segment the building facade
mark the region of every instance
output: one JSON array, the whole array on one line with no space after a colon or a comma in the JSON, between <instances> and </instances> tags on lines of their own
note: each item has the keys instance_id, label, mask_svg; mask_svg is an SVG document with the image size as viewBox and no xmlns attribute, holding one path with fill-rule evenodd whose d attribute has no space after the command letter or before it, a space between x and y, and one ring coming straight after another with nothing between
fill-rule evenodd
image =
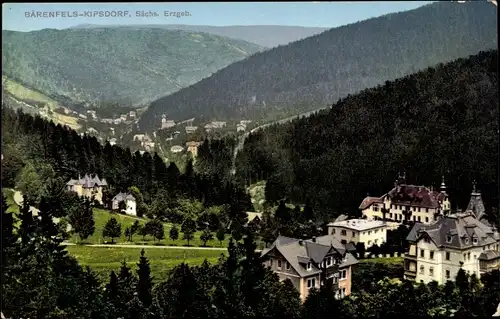
<instances>
[{"instance_id":1,"label":"building facade","mask_svg":"<svg viewBox=\"0 0 500 319\"><path fill-rule=\"evenodd\" d=\"M337 221L328 224L328 234L332 236L337 240L343 244L351 243L356 244L360 242L364 244L366 248L367 248L375 244L380 245L387 241L387 230L388 228L385 222L377 220L353 219Z\"/></svg>"},{"instance_id":2,"label":"building facade","mask_svg":"<svg viewBox=\"0 0 500 319\"><path fill-rule=\"evenodd\" d=\"M134 196L133 195L120 192L112 199L112 209L114 210L118 210L119 208L120 202L124 202L125 204L125 208L122 212L126 214L135 216L137 215L136 208L136 200Z\"/></svg>"},{"instance_id":3,"label":"building facade","mask_svg":"<svg viewBox=\"0 0 500 319\"><path fill-rule=\"evenodd\" d=\"M434 280L441 284L449 280L454 280L460 268L471 274L475 274L479 278L484 272L499 268L500 253L500 233L484 219L484 214L468 209L464 212L458 212L445 216L439 217L437 221L430 225L418 223L414 225L407 238L410 244L409 252L405 254L404 267L405 278L426 283ZM471 198L471 202L476 200Z\"/></svg>"},{"instance_id":4,"label":"building facade","mask_svg":"<svg viewBox=\"0 0 500 319\"><path fill-rule=\"evenodd\" d=\"M406 184L404 176L400 177L396 182L393 189L380 197L373 197L369 196L364 199L359 207L363 217L369 220L385 219L390 221L402 223L406 219L425 224L430 224L434 222L436 216L450 210L450 203L443 177L440 191L435 191L431 188L424 186L419 186Z\"/></svg>"},{"instance_id":5,"label":"building facade","mask_svg":"<svg viewBox=\"0 0 500 319\"><path fill-rule=\"evenodd\" d=\"M99 202L99 203L103 204L102 196L103 194L103 189L108 186L108 185L105 179L101 179L96 175L93 177L87 174L82 178L78 178L77 180L71 179L67 184L67 190L70 191L76 192L80 197L84 197L89 199L93 198Z\"/></svg>"},{"instance_id":6,"label":"building facade","mask_svg":"<svg viewBox=\"0 0 500 319\"><path fill-rule=\"evenodd\" d=\"M267 266L279 276L280 280L284 280L289 279L300 294L300 296L303 301L307 298L310 289L314 288L318 289L328 282L335 290L338 298L345 297L351 293L351 288L352 268L358 262L354 256L348 252L342 244L330 235L326 235L308 240L303 240L280 236L275 241L271 246L262 252L262 256L266 258L265 265Z\"/></svg>"}]
</instances>

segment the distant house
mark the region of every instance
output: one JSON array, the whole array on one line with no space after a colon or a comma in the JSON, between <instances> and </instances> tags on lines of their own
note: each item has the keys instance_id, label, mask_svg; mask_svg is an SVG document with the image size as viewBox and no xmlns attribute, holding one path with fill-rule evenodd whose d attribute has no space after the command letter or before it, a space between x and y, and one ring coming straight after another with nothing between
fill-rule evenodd
<instances>
[{"instance_id":1,"label":"distant house","mask_svg":"<svg viewBox=\"0 0 500 319\"><path fill-rule=\"evenodd\" d=\"M113 123L113 119L107 118L105 119L101 119L101 122L110 124Z\"/></svg>"},{"instance_id":2,"label":"distant house","mask_svg":"<svg viewBox=\"0 0 500 319\"><path fill-rule=\"evenodd\" d=\"M191 141L186 143L187 151L192 153L193 157L196 157L197 155L198 148L201 143L199 142Z\"/></svg>"},{"instance_id":3,"label":"distant house","mask_svg":"<svg viewBox=\"0 0 500 319\"><path fill-rule=\"evenodd\" d=\"M242 120L241 119L240 124L247 125L251 123L253 121L249 120Z\"/></svg>"},{"instance_id":4,"label":"distant house","mask_svg":"<svg viewBox=\"0 0 500 319\"><path fill-rule=\"evenodd\" d=\"M82 178L78 177L76 180L72 179L66 184L68 191L73 191L77 193L81 197L90 198L95 197L93 198L102 204L103 203L102 198L102 193L104 188L108 186L108 185L105 179L101 179L96 175L93 177L87 174Z\"/></svg>"},{"instance_id":5,"label":"distant house","mask_svg":"<svg viewBox=\"0 0 500 319\"><path fill-rule=\"evenodd\" d=\"M164 117L162 120L162 124L161 128L164 129L166 129L171 128L176 126L175 121L171 120L166 120Z\"/></svg>"},{"instance_id":6,"label":"distant house","mask_svg":"<svg viewBox=\"0 0 500 319\"><path fill-rule=\"evenodd\" d=\"M136 200L134 196L133 195L120 192L120 193L115 196L112 200L112 209L115 210L119 209L120 202L124 202L125 204L125 208L122 212L127 214L130 215L136 216L137 215L136 210Z\"/></svg>"},{"instance_id":7,"label":"distant house","mask_svg":"<svg viewBox=\"0 0 500 319\"><path fill-rule=\"evenodd\" d=\"M115 129L112 127L109 128L109 129L111 133L111 135L114 135L115 133Z\"/></svg>"},{"instance_id":8,"label":"distant house","mask_svg":"<svg viewBox=\"0 0 500 319\"><path fill-rule=\"evenodd\" d=\"M83 119L87 119L87 116L83 114L79 114L79 117Z\"/></svg>"},{"instance_id":9,"label":"distant house","mask_svg":"<svg viewBox=\"0 0 500 319\"><path fill-rule=\"evenodd\" d=\"M248 222L250 222L255 219L257 220L261 220L262 218L262 213L252 212L247 212L247 216Z\"/></svg>"},{"instance_id":10,"label":"distant house","mask_svg":"<svg viewBox=\"0 0 500 319\"><path fill-rule=\"evenodd\" d=\"M120 118L116 118L118 119L114 119L113 122L116 126L117 125L121 123L122 123L122 119Z\"/></svg>"},{"instance_id":11,"label":"distant house","mask_svg":"<svg viewBox=\"0 0 500 319\"><path fill-rule=\"evenodd\" d=\"M135 111L131 111L129 112L129 116L131 119L135 119L136 117L136 112Z\"/></svg>"},{"instance_id":12,"label":"distant house","mask_svg":"<svg viewBox=\"0 0 500 319\"><path fill-rule=\"evenodd\" d=\"M224 128L226 126L226 122L224 121L214 121L211 123L213 128L218 128L216 129Z\"/></svg>"},{"instance_id":13,"label":"distant house","mask_svg":"<svg viewBox=\"0 0 500 319\"><path fill-rule=\"evenodd\" d=\"M91 127L87 129L86 133L90 133L97 134L98 132L97 130Z\"/></svg>"},{"instance_id":14,"label":"distant house","mask_svg":"<svg viewBox=\"0 0 500 319\"><path fill-rule=\"evenodd\" d=\"M211 124L206 124L204 127L204 128L207 133L212 131L214 128L215 127Z\"/></svg>"},{"instance_id":15,"label":"distant house","mask_svg":"<svg viewBox=\"0 0 500 319\"><path fill-rule=\"evenodd\" d=\"M237 132L244 132L246 129L246 125L242 124L237 124Z\"/></svg>"},{"instance_id":16,"label":"distant house","mask_svg":"<svg viewBox=\"0 0 500 319\"><path fill-rule=\"evenodd\" d=\"M170 149L171 152L174 153L179 153L183 151L185 149L181 146L177 145L173 146Z\"/></svg>"},{"instance_id":17,"label":"distant house","mask_svg":"<svg viewBox=\"0 0 500 319\"><path fill-rule=\"evenodd\" d=\"M136 140L139 141L143 141L146 137L146 135L144 134L137 134L133 136L133 140L136 141Z\"/></svg>"},{"instance_id":18,"label":"distant house","mask_svg":"<svg viewBox=\"0 0 500 319\"><path fill-rule=\"evenodd\" d=\"M87 114L94 119L95 119L97 118L96 111L94 110L87 110Z\"/></svg>"},{"instance_id":19,"label":"distant house","mask_svg":"<svg viewBox=\"0 0 500 319\"><path fill-rule=\"evenodd\" d=\"M126 121L127 119L127 114L122 114L121 116L120 114L120 118L122 121Z\"/></svg>"},{"instance_id":20,"label":"distant house","mask_svg":"<svg viewBox=\"0 0 500 319\"><path fill-rule=\"evenodd\" d=\"M307 298L310 289L314 288L318 289L329 281L336 293L336 298L341 298L349 295L351 291L352 266L358 263L357 259L350 253L346 249L343 245L330 235L304 240L280 236L275 241L270 248L262 250L262 256L267 259L264 263L279 276L280 280L289 279L300 294L300 296L303 301Z\"/></svg>"},{"instance_id":21,"label":"distant house","mask_svg":"<svg viewBox=\"0 0 500 319\"><path fill-rule=\"evenodd\" d=\"M195 132L196 131L198 127L196 126L186 126L185 129L186 134L190 134Z\"/></svg>"},{"instance_id":22,"label":"distant house","mask_svg":"<svg viewBox=\"0 0 500 319\"><path fill-rule=\"evenodd\" d=\"M109 140L109 143L111 146L116 145L117 139L115 138L113 138Z\"/></svg>"}]
</instances>

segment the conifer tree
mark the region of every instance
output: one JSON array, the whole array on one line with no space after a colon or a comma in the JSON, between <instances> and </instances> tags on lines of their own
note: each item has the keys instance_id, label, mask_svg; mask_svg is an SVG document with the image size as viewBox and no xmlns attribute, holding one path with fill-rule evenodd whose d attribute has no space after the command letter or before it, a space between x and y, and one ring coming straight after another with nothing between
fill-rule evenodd
<instances>
[{"instance_id":1,"label":"conifer tree","mask_svg":"<svg viewBox=\"0 0 500 319\"><path fill-rule=\"evenodd\" d=\"M108 221L103 229L102 233L103 237L109 237L112 239L112 243L114 243L114 238L117 238L121 236L121 226L114 217L113 217L108 220Z\"/></svg>"},{"instance_id":2,"label":"conifer tree","mask_svg":"<svg viewBox=\"0 0 500 319\"><path fill-rule=\"evenodd\" d=\"M72 227L74 233L78 234L81 240L85 240L94 233L95 229L95 224L93 214L93 210L91 202L89 199L86 199L84 203L83 209L80 207L78 207L72 211L72 212L69 216L69 221Z\"/></svg>"},{"instance_id":3,"label":"conifer tree","mask_svg":"<svg viewBox=\"0 0 500 319\"><path fill-rule=\"evenodd\" d=\"M143 248L141 251L141 256L137 265L137 270L138 280L136 288L138 295L139 299L146 308L150 307L152 302L152 290L153 286L152 282L150 266L147 257L145 257L145 252Z\"/></svg>"}]
</instances>

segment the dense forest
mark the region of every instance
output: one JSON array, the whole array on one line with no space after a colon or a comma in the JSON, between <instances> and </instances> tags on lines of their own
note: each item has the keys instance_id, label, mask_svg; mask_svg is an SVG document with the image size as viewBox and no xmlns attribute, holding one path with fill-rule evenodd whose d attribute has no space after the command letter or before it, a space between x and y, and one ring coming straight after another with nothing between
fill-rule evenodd
<instances>
[{"instance_id":1,"label":"dense forest","mask_svg":"<svg viewBox=\"0 0 500 319\"><path fill-rule=\"evenodd\" d=\"M49 188L59 184L62 188L69 179L74 179L85 174L97 174L101 178L105 178L109 186L104 195L104 203L121 191L127 191L132 188L137 189L140 198L138 212L145 211L144 215L154 218L158 217L173 222L179 222L178 218L172 215L175 208L182 204L184 199L202 203L204 207L217 206L227 206L228 222L232 221L233 226L246 224L246 212L253 208L246 191L224 176L218 175L225 172L209 169L202 174L196 173L192 161L188 161L182 174L174 162L167 166L157 154L135 152L110 144L101 145L95 137L81 136L71 129L48 121L2 106L2 142L3 146L2 173L2 187L9 187L21 190L36 207L44 195L51 192ZM205 141L205 146L214 150L213 142ZM213 162L207 161L207 165Z\"/></svg>"},{"instance_id":2,"label":"dense forest","mask_svg":"<svg viewBox=\"0 0 500 319\"><path fill-rule=\"evenodd\" d=\"M28 87L39 90L52 97L60 97L56 100L69 99L76 102L87 102L102 101L132 105L143 104L192 84L228 65L261 50L260 46L247 42L205 33L197 33L178 30L101 28L103 29L67 29L63 30L47 29L29 32L2 31L2 73Z\"/></svg>"},{"instance_id":3,"label":"dense forest","mask_svg":"<svg viewBox=\"0 0 500 319\"><path fill-rule=\"evenodd\" d=\"M326 284L319 289L312 289L303 304L291 280L280 281L278 275L262 264L266 260L255 251L256 247L251 231L247 228L242 242L229 241L227 257L221 256L218 262L211 264L205 261L201 266L191 266L183 263L171 270L168 276L153 282L150 263L144 249L132 269L124 260L120 269L111 272L107 282L101 282L91 268L81 266L73 256L69 255L61 243L65 232L52 221L53 205L45 205L39 213L39 218L34 218L27 205L22 206L17 216L7 212L6 200L2 198L1 220L2 260L2 314L9 318L142 319L174 318L179 319L212 318L223 319L244 318L317 319L331 317L334 313L336 318L385 318L389 317L450 318L491 317L499 301L500 287L498 270L482 275L480 281L475 274L469 276L462 268L458 273L455 282L448 280L444 286L433 282L427 284L384 278L388 271L358 273L357 286L351 295L340 300L335 299L335 288Z\"/></svg>"},{"instance_id":4,"label":"dense forest","mask_svg":"<svg viewBox=\"0 0 500 319\"><path fill-rule=\"evenodd\" d=\"M196 84L153 102L140 119L141 129L151 129L163 112L176 120L194 117L208 119L272 119L300 113L309 110L322 108L341 97L381 84L386 80L396 79L433 65L497 47L496 10L491 4L484 2L469 2L462 4L446 1L430 4L410 11L392 14L332 29L311 37L257 54L232 64Z\"/></svg>"},{"instance_id":5,"label":"dense forest","mask_svg":"<svg viewBox=\"0 0 500 319\"><path fill-rule=\"evenodd\" d=\"M296 120L289 124L275 125L249 136L236 161L238 178L242 182L262 176L267 179L266 190L266 199L273 203L283 198L296 203L303 203L309 199L314 210L330 216L345 212L357 212L359 204L366 195L379 196L390 190L399 172L406 171L407 183L439 187L443 174L451 197L452 209L459 208L464 209L469 199L473 180L477 181L488 210L498 205L498 72L498 52L494 50L477 54L466 59L459 59L446 65L441 64L409 76L395 80L340 100L329 109L307 118Z\"/></svg>"}]
</instances>

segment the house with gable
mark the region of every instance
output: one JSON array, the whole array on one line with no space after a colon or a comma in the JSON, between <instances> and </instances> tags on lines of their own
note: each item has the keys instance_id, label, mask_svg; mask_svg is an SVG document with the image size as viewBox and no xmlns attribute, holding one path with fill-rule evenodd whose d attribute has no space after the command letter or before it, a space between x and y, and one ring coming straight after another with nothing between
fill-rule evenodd
<instances>
[{"instance_id":1,"label":"house with gable","mask_svg":"<svg viewBox=\"0 0 500 319\"><path fill-rule=\"evenodd\" d=\"M108 185L105 179L100 179L97 175L93 176L86 174L82 179L79 175L78 179L71 179L67 184L67 190L75 192L81 197L83 197L91 199L92 197L100 203L103 204L102 195L103 197L103 189L108 186Z\"/></svg>"},{"instance_id":2,"label":"house with gable","mask_svg":"<svg viewBox=\"0 0 500 319\"><path fill-rule=\"evenodd\" d=\"M299 293L303 302L307 297L311 288L319 288L329 282L336 291L336 296L339 298L345 297L351 293L351 286L352 266L358 263L355 257L347 251L343 245L332 236L327 235L319 237L305 240L279 236L270 247L262 251L262 256L265 257L265 264L280 277L280 280L290 279L292 283Z\"/></svg>"},{"instance_id":3,"label":"house with gable","mask_svg":"<svg viewBox=\"0 0 500 319\"><path fill-rule=\"evenodd\" d=\"M118 210L119 208L120 202L124 202L125 204L125 208L122 212L126 214L135 216L137 215L136 208L136 200L134 196L130 194L119 192L112 200L112 209L114 210Z\"/></svg>"},{"instance_id":4,"label":"house with gable","mask_svg":"<svg viewBox=\"0 0 500 319\"><path fill-rule=\"evenodd\" d=\"M364 199L359 207L362 213L363 217L369 220L379 220L384 219L402 223L408 215L409 220L426 224L434 222L437 215L450 210L450 204L449 197L446 191L446 186L443 178L439 192L430 187L413 185L407 184L405 174L396 180L393 188L387 193L379 197L373 197L369 196ZM384 210L386 213L384 217Z\"/></svg>"},{"instance_id":5,"label":"house with gable","mask_svg":"<svg viewBox=\"0 0 500 319\"><path fill-rule=\"evenodd\" d=\"M409 251L405 256L404 265L404 274L405 278L419 282L429 283L432 279L443 285L448 280L454 280L460 268L471 274L475 273L478 278L485 272L500 268L500 235L497 229L485 219L484 208L480 194L474 187L469 204L465 212L459 211L449 215L441 216L432 225L425 225L421 223L416 223L410 232L407 238L410 244Z\"/></svg>"}]
</instances>

